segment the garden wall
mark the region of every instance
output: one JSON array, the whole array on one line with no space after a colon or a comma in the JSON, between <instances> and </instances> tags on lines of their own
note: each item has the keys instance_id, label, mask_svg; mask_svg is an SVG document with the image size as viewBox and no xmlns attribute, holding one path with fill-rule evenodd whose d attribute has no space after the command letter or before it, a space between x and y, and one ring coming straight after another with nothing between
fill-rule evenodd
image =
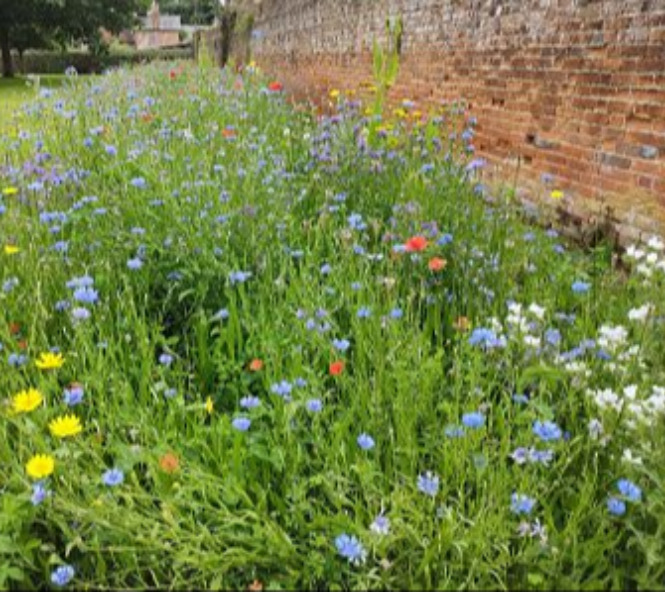
<instances>
[{"instance_id":1,"label":"garden wall","mask_svg":"<svg viewBox=\"0 0 665 592\"><path fill-rule=\"evenodd\" d=\"M385 18L403 17L402 67L391 97L416 99L421 107L463 97L478 120L477 151L489 161L494 178L516 181L526 197L543 192L541 177L544 173L555 175L554 185L570 196L573 209L586 215L602 199L616 211L627 232L636 228L652 229L656 220L665 218L665 0L262 0L256 9L252 49L254 60L285 83L288 90L302 96L319 97L331 88L348 89L372 79L371 39L385 39Z\"/></svg>"}]
</instances>

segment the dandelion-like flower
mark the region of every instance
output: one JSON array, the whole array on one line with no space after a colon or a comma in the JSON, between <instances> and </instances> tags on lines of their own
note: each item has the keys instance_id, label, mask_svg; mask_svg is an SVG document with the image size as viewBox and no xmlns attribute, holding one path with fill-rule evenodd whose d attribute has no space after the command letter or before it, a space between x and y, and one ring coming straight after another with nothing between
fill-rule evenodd
<instances>
[{"instance_id":1,"label":"dandelion-like flower","mask_svg":"<svg viewBox=\"0 0 665 592\"><path fill-rule=\"evenodd\" d=\"M58 417L49 423L49 429L52 435L59 438L73 437L82 431L82 426L79 418L71 413L67 415Z\"/></svg>"},{"instance_id":2,"label":"dandelion-like flower","mask_svg":"<svg viewBox=\"0 0 665 592\"><path fill-rule=\"evenodd\" d=\"M26 471L29 477L39 480L46 478L53 473L55 464L54 458L52 456L43 454L37 454L30 459L26 465Z\"/></svg>"},{"instance_id":3,"label":"dandelion-like flower","mask_svg":"<svg viewBox=\"0 0 665 592\"><path fill-rule=\"evenodd\" d=\"M58 369L62 367L64 363L64 358L62 354L49 352L41 353L38 359L35 364L38 368L42 370L49 370Z\"/></svg>"},{"instance_id":4,"label":"dandelion-like flower","mask_svg":"<svg viewBox=\"0 0 665 592\"><path fill-rule=\"evenodd\" d=\"M25 413L32 411L42 404L43 400L43 395L37 389L32 388L18 392L12 399L12 412L16 414Z\"/></svg>"}]
</instances>

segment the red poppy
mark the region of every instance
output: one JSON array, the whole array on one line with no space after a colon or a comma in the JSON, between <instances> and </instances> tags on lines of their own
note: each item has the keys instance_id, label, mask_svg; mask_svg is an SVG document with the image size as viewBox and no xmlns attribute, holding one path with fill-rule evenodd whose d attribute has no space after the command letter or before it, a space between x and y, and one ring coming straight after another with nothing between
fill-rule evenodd
<instances>
[{"instance_id":1,"label":"red poppy","mask_svg":"<svg viewBox=\"0 0 665 592\"><path fill-rule=\"evenodd\" d=\"M174 80L176 78L177 74L175 70L171 70L169 74L171 80Z\"/></svg>"},{"instance_id":2,"label":"red poppy","mask_svg":"<svg viewBox=\"0 0 665 592\"><path fill-rule=\"evenodd\" d=\"M20 332L20 324L16 322L11 322L9 325L9 330L11 335L14 335Z\"/></svg>"},{"instance_id":3,"label":"red poppy","mask_svg":"<svg viewBox=\"0 0 665 592\"><path fill-rule=\"evenodd\" d=\"M227 128L223 128L222 133L223 137L228 138L232 138L236 136L236 131L232 129Z\"/></svg>"},{"instance_id":4,"label":"red poppy","mask_svg":"<svg viewBox=\"0 0 665 592\"><path fill-rule=\"evenodd\" d=\"M409 238L405 244L406 252L418 252L422 251L426 249L428 245L428 241L424 237L420 236L414 236Z\"/></svg>"},{"instance_id":5,"label":"red poppy","mask_svg":"<svg viewBox=\"0 0 665 592\"><path fill-rule=\"evenodd\" d=\"M329 366L329 373L331 376L335 376L339 375L343 372L344 368L345 365L343 361L339 360L338 361L332 362Z\"/></svg>"},{"instance_id":6,"label":"red poppy","mask_svg":"<svg viewBox=\"0 0 665 592\"><path fill-rule=\"evenodd\" d=\"M177 456L172 452L168 452L163 455L159 462L160 468L164 471L168 473L172 473L179 469L179 460Z\"/></svg>"},{"instance_id":7,"label":"red poppy","mask_svg":"<svg viewBox=\"0 0 665 592\"><path fill-rule=\"evenodd\" d=\"M442 270L446 267L447 263L445 259L438 257L434 257L428 261L428 268L433 272L437 272Z\"/></svg>"},{"instance_id":8,"label":"red poppy","mask_svg":"<svg viewBox=\"0 0 665 592\"><path fill-rule=\"evenodd\" d=\"M257 358L255 358L250 362L249 367L250 371L256 372L261 370L263 367L263 361Z\"/></svg>"},{"instance_id":9,"label":"red poppy","mask_svg":"<svg viewBox=\"0 0 665 592\"><path fill-rule=\"evenodd\" d=\"M270 91L277 92L281 91L283 90L283 86L280 82L276 81L274 81L270 83L268 87Z\"/></svg>"}]
</instances>

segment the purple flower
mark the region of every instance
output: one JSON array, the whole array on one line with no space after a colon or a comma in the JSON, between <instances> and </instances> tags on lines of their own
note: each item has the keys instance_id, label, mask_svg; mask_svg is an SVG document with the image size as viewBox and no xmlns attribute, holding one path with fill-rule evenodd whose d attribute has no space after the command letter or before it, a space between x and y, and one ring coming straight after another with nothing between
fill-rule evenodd
<instances>
[{"instance_id":1,"label":"purple flower","mask_svg":"<svg viewBox=\"0 0 665 592\"><path fill-rule=\"evenodd\" d=\"M244 432L248 430L251 424L251 419L244 417L238 417L232 421L232 425L236 430Z\"/></svg>"},{"instance_id":2,"label":"purple flower","mask_svg":"<svg viewBox=\"0 0 665 592\"><path fill-rule=\"evenodd\" d=\"M75 572L74 568L70 565L62 565L55 569L51 574L51 582L55 585L59 587L64 587L74 578Z\"/></svg>"},{"instance_id":3,"label":"purple flower","mask_svg":"<svg viewBox=\"0 0 665 592\"><path fill-rule=\"evenodd\" d=\"M244 396L240 401L240 406L246 409L256 408L256 407L260 406L261 402L259 398L255 396Z\"/></svg>"},{"instance_id":4,"label":"purple flower","mask_svg":"<svg viewBox=\"0 0 665 592\"><path fill-rule=\"evenodd\" d=\"M379 514L374 520L370 526L370 530L378 534L383 535L389 535L390 523L389 519L382 514Z\"/></svg>"},{"instance_id":5,"label":"purple flower","mask_svg":"<svg viewBox=\"0 0 665 592\"><path fill-rule=\"evenodd\" d=\"M115 468L107 470L103 473L102 478L102 482L106 485L110 487L114 487L119 485L123 483L124 479L124 473L120 469Z\"/></svg>"}]
</instances>

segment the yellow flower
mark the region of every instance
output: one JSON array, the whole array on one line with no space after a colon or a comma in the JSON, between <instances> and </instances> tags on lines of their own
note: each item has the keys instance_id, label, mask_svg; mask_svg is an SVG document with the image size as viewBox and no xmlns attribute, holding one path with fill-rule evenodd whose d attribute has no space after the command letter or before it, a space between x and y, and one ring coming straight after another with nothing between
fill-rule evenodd
<instances>
[{"instance_id":1,"label":"yellow flower","mask_svg":"<svg viewBox=\"0 0 665 592\"><path fill-rule=\"evenodd\" d=\"M553 190L550 195L551 195L551 198L557 200L561 199L564 197L564 193L560 190Z\"/></svg>"},{"instance_id":2,"label":"yellow flower","mask_svg":"<svg viewBox=\"0 0 665 592\"><path fill-rule=\"evenodd\" d=\"M205 403L205 407L206 411L210 414L213 412L214 404L211 397L209 396L206 401Z\"/></svg>"},{"instance_id":3,"label":"yellow flower","mask_svg":"<svg viewBox=\"0 0 665 592\"><path fill-rule=\"evenodd\" d=\"M27 390L21 391L14 396L12 400L12 406L13 412L17 414L30 412L38 407L43 401L43 396L39 391L33 388Z\"/></svg>"},{"instance_id":4,"label":"yellow flower","mask_svg":"<svg viewBox=\"0 0 665 592\"><path fill-rule=\"evenodd\" d=\"M329 95L331 99L336 99L339 97L340 93L340 91L336 89L334 89L330 91Z\"/></svg>"},{"instance_id":5,"label":"yellow flower","mask_svg":"<svg viewBox=\"0 0 665 592\"><path fill-rule=\"evenodd\" d=\"M52 435L59 438L63 438L78 435L82 430L82 426L78 417L72 414L62 416L55 419L49 423L49 428Z\"/></svg>"},{"instance_id":6,"label":"yellow flower","mask_svg":"<svg viewBox=\"0 0 665 592\"><path fill-rule=\"evenodd\" d=\"M26 466L26 470L29 476L34 479L42 479L49 476L53 472L55 463L53 457L49 455L37 454L29 460Z\"/></svg>"},{"instance_id":7,"label":"yellow flower","mask_svg":"<svg viewBox=\"0 0 665 592\"><path fill-rule=\"evenodd\" d=\"M42 370L59 369L64 364L64 360L63 355L59 353L55 354L50 352L40 354L39 358L36 362L37 367Z\"/></svg>"},{"instance_id":8,"label":"yellow flower","mask_svg":"<svg viewBox=\"0 0 665 592\"><path fill-rule=\"evenodd\" d=\"M10 186L9 187L5 187L2 192L4 196L10 196L14 195L18 193L18 188Z\"/></svg>"},{"instance_id":9,"label":"yellow flower","mask_svg":"<svg viewBox=\"0 0 665 592\"><path fill-rule=\"evenodd\" d=\"M4 253L7 255L12 255L18 253L20 250L17 246L8 244L4 246Z\"/></svg>"}]
</instances>

